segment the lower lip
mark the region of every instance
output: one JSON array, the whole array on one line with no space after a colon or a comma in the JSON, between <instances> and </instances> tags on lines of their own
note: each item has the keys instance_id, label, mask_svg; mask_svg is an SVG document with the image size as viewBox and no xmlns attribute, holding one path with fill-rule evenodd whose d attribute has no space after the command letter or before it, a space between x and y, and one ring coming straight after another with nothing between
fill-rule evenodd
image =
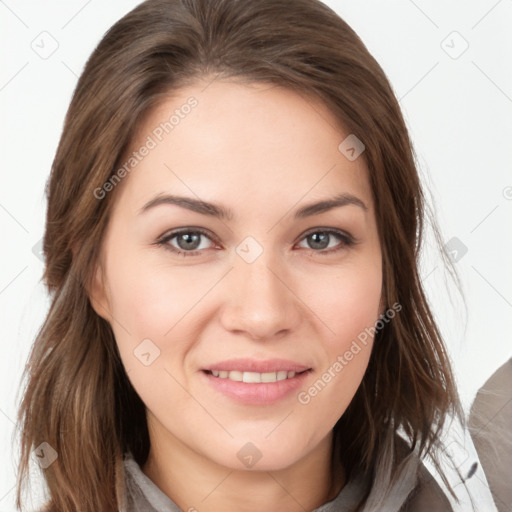
<instances>
[{"instance_id":1,"label":"lower lip","mask_svg":"<svg viewBox=\"0 0 512 512\"><path fill-rule=\"evenodd\" d=\"M224 395L237 401L244 404L255 405L266 405L275 403L287 397L301 386L309 374L311 370L307 370L290 378L283 380L270 383L246 383L239 381L234 381L227 378L220 378L204 371L202 373L211 385L218 391Z\"/></svg>"}]
</instances>

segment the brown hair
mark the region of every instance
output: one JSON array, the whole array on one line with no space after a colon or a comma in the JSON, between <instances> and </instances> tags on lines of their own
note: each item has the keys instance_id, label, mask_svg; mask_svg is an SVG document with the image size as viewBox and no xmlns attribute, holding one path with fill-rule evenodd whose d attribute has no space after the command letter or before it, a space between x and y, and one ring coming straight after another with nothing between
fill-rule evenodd
<instances>
[{"instance_id":1,"label":"brown hair","mask_svg":"<svg viewBox=\"0 0 512 512\"><path fill-rule=\"evenodd\" d=\"M334 430L343 433L342 462L348 473L360 469L375 477L380 474L380 495L398 475L400 459L393 438L400 429L409 437L411 450L435 457L440 445L439 432L448 414L461 412L447 354L421 285L418 265L426 209L411 142L396 98L384 72L353 30L337 14L317 0L148 0L123 17L108 31L90 57L76 87L66 118L47 188L48 206L44 239L45 269L43 277L53 302L36 339L23 375L27 380L18 418L21 425L21 449L16 504L19 509L31 451L45 441L58 453L58 459L44 471L51 511L117 511L123 494L123 453L130 449L140 466L145 462L150 448L144 405L125 374L110 324L94 312L87 295L116 192L98 200L94 191L103 186L116 171L144 116L173 91L207 77L232 78L246 83L261 82L276 84L304 95L320 97L343 127L362 141L375 207L383 258L383 280L386 305L401 304L402 312L377 333L369 365L358 391ZM386 472L378 471L386 459Z\"/></svg>"}]
</instances>

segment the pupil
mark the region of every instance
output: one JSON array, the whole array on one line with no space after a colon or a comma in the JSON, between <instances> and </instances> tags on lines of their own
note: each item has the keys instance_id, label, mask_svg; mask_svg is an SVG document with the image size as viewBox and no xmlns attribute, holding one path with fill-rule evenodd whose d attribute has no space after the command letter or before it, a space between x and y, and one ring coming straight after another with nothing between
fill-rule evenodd
<instances>
[{"instance_id":1,"label":"pupil","mask_svg":"<svg viewBox=\"0 0 512 512\"><path fill-rule=\"evenodd\" d=\"M327 247L328 245L328 240L329 236L328 233L325 233L321 232L319 233L314 233L312 234L308 237L310 240L312 248L323 249Z\"/></svg>"},{"instance_id":2,"label":"pupil","mask_svg":"<svg viewBox=\"0 0 512 512\"><path fill-rule=\"evenodd\" d=\"M198 246L198 242L200 238L200 234L194 233L185 233L178 236L178 245L183 249L190 249L194 250ZM180 243L185 240L185 243Z\"/></svg>"}]
</instances>

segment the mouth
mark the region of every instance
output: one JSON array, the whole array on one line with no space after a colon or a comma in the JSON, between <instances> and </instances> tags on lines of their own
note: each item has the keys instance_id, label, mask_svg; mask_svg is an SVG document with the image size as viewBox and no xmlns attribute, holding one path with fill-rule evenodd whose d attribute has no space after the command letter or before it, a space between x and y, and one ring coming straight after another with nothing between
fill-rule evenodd
<instances>
[{"instance_id":1,"label":"mouth","mask_svg":"<svg viewBox=\"0 0 512 512\"><path fill-rule=\"evenodd\" d=\"M269 405L287 398L296 390L304 384L307 376L314 370L310 367L294 362L281 359L276 359L261 361L250 359L237 359L217 363L201 370L206 382L221 395L241 404L250 405Z\"/></svg>"},{"instance_id":2,"label":"mouth","mask_svg":"<svg viewBox=\"0 0 512 512\"><path fill-rule=\"evenodd\" d=\"M273 383L286 380L310 371L309 369L298 372L283 370L272 372L264 372L264 373L249 371L239 371L217 370L207 370L204 372L216 378L222 379L226 379L237 382L241 382L253 384L256 383Z\"/></svg>"}]
</instances>

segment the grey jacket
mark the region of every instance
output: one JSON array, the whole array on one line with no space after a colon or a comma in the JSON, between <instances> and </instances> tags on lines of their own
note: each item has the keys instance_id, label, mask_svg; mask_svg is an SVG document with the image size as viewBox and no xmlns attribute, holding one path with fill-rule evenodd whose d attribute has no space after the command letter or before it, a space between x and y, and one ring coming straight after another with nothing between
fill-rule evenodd
<instances>
[{"instance_id":1,"label":"grey jacket","mask_svg":"<svg viewBox=\"0 0 512 512\"><path fill-rule=\"evenodd\" d=\"M435 480L421 462L416 462L418 469L416 478L408 479L412 484L399 485L395 492L384 502L373 508L365 508L364 512L454 512L449 501ZM144 473L129 451L124 457L125 483L125 508L120 508L119 512L198 512L193 508L183 511ZM360 474L349 480L341 490L337 497L311 512L353 512L369 483L367 478ZM36 512L46 512L46 508L41 508Z\"/></svg>"},{"instance_id":2,"label":"grey jacket","mask_svg":"<svg viewBox=\"0 0 512 512\"><path fill-rule=\"evenodd\" d=\"M497 508L499 512L508 512L512 510L512 488L510 475L512 467L512 357L491 376L478 392L471 408L471 412L469 421L471 434L482 465L484 470Z\"/></svg>"},{"instance_id":3,"label":"grey jacket","mask_svg":"<svg viewBox=\"0 0 512 512\"><path fill-rule=\"evenodd\" d=\"M119 512L182 512L180 508L146 476L132 456L128 452L124 464L126 475L126 494L127 506ZM416 484L413 490L409 488L402 489L403 496L393 498L393 502L397 501L402 504L399 508L384 505L379 507L379 512L452 512L453 510L447 498L435 480L421 463ZM357 476L349 481L342 489L336 498L326 503L312 512L353 512L356 504L364 492L367 481L363 476Z\"/></svg>"}]
</instances>

